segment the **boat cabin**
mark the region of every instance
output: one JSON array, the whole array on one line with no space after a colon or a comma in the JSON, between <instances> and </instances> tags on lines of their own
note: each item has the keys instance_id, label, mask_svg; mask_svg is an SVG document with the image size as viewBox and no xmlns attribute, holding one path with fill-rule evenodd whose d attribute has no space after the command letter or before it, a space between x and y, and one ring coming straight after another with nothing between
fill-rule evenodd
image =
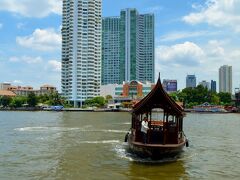
<instances>
[{"instance_id":1,"label":"boat cabin","mask_svg":"<svg viewBox=\"0 0 240 180\"><path fill-rule=\"evenodd\" d=\"M133 134L132 141L139 143L143 143L143 139L141 131L141 124L144 118L147 117L148 123L149 128L147 134L147 144L163 144L161 145L170 144L178 144L184 141L183 135L184 137L183 128L183 118L185 114L182 107L175 102L165 91L163 88L159 76L157 83L151 92L144 98L133 107L132 116L132 122L131 133Z\"/></svg>"}]
</instances>

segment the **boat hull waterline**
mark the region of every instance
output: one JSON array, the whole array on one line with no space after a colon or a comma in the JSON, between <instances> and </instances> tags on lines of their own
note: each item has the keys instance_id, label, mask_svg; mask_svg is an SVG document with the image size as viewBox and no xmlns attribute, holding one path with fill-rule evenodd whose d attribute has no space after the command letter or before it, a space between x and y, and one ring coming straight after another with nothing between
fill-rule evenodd
<instances>
[{"instance_id":1,"label":"boat hull waterline","mask_svg":"<svg viewBox=\"0 0 240 180\"><path fill-rule=\"evenodd\" d=\"M161 159L165 158L174 157L182 152L185 145L186 147L188 143L187 140L187 139L184 138L181 143L177 144L164 144L166 145L160 144L145 144L140 142L136 142L132 141L132 139L131 134L128 134L127 142L128 144L128 150L132 153L133 153L142 158Z\"/></svg>"}]
</instances>

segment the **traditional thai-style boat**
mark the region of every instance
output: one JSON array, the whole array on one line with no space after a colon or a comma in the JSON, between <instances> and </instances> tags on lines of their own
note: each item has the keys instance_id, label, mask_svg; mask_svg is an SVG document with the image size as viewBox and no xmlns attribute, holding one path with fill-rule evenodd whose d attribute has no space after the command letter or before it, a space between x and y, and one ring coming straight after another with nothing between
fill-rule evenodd
<instances>
[{"instance_id":1,"label":"traditional thai-style boat","mask_svg":"<svg viewBox=\"0 0 240 180\"><path fill-rule=\"evenodd\" d=\"M142 157L149 157L153 159L158 159L175 156L176 154L180 153L185 145L188 146L188 142L183 130L183 118L185 114L182 107L175 102L165 91L162 86L159 75L158 81L155 86L150 93L134 106L132 112L132 121L130 131L126 134L125 139L128 143L129 150L134 153ZM148 122L147 142L143 142L143 139L141 129L141 123L143 120L143 118L147 118ZM157 119L156 111L162 110L160 112L161 118Z\"/></svg>"}]
</instances>

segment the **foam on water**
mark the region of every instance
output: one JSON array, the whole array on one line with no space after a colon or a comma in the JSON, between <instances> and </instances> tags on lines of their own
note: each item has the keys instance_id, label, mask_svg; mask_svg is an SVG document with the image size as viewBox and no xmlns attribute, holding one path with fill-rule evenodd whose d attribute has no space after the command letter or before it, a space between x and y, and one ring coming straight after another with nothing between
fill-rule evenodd
<instances>
[{"instance_id":1,"label":"foam on water","mask_svg":"<svg viewBox=\"0 0 240 180\"><path fill-rule=\"evenodd\" d=\"M76 128L60 127L43 127L39 126L41 127L30 127L16 128L13 130L18 131L69 131L78 130L81 128Z\"/></svg>"},{"instance_id":2,"label":"foam on water","mask_svg":"<svg viewBox=\"0 0 240 180\"><path fill-rule=\"evenodd\" d=\"M39 126L41 127L30 127L16 128L13 130L18 131L27 131L31 132L36 131L71 131L88 132L96 132L113 133L125 133L127 132L122 130L108 129L89 129L89 126L87 126L82 128L78 128L62 127L43 127Z\"/></svg>"},{"instance_id":3,"label":"foam on water","mask_svg":"<svg viewBox=\"0 0 240 180\"><path fill-rule=\"evenodd\" d=\"M99 141L82 141L78 143L85 144L115 144L121 142L118 140L103 140Z\"/></svg>"},{"instance_id":4,"label":"foam on water","mask_svg":"<svg viewBox=\"0 0 240 180\"><path fill-rule=\"evenodd\" d=\"M140 157L135 154L132 153L128 151L128 144L126 143L118 143L114 148L113 150L116 152L117 156L123 159L126 159L133 162L143 163L156 164L171 162L173 162L181 160L188 158L186 157L182 158L179 156L172 157L170 158L166 158L158 160L153 160L150 158L144 158Z\"/></svg>"}]
</instances>

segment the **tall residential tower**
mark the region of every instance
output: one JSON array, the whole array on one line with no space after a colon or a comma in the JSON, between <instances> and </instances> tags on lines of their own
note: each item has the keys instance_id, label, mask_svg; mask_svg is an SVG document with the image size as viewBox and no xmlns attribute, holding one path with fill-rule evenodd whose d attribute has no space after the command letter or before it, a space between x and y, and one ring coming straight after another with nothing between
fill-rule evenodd
<instances>
[{"instance_id":1,"label":"tall residential tower","mask_svg":"<svg viewBox=\"0 0 240 180\"><path fill-rule=\"evenodd\" d=\"M102 23L102 84L121 84L122 82L120 79L120 68L119 70L120 64L120 18L118 17L111 17L107 18L103 18Z\"/></svg>"},{"instance_id":2,"label":"tall residential tower","mask_svg":"<svg viewBox=\"0 0 240 180\"><path fill-rule=\"evenodd\" d=\"M62 92L65 97L69 101L74 104L75 107L81 106L86 99L94 97L100 95L101 71L101 37L102 19L101 15L102 9L101 5L102 0L63 0L62 32Z\"/></svg>"},{"instance_id":3,"label":"tall residential tower","mask_svg":"<svg viewBox=\"0 0 240 180\"><path fill-rule=\"evenodd\" d=\"M103 18L102 49L102 84L110 84L121 83L125 81L137 80L143 82L149 81L150 82L154 82L154 71L155 67L154 60L154 14L139 14L136 9L126 9L121 11L120 17L109 17Z\"/></svg>"},{"instance_id":4,"label":"tall residential tower","mask_svg":"<svg viewBox=\"0 0 240 180\"><path fill-rule=\"evenodd\" d=\"M219 68L219 92L227 92L232 94L232 66L224 65Z\"/></svg>"}]
</instances>

